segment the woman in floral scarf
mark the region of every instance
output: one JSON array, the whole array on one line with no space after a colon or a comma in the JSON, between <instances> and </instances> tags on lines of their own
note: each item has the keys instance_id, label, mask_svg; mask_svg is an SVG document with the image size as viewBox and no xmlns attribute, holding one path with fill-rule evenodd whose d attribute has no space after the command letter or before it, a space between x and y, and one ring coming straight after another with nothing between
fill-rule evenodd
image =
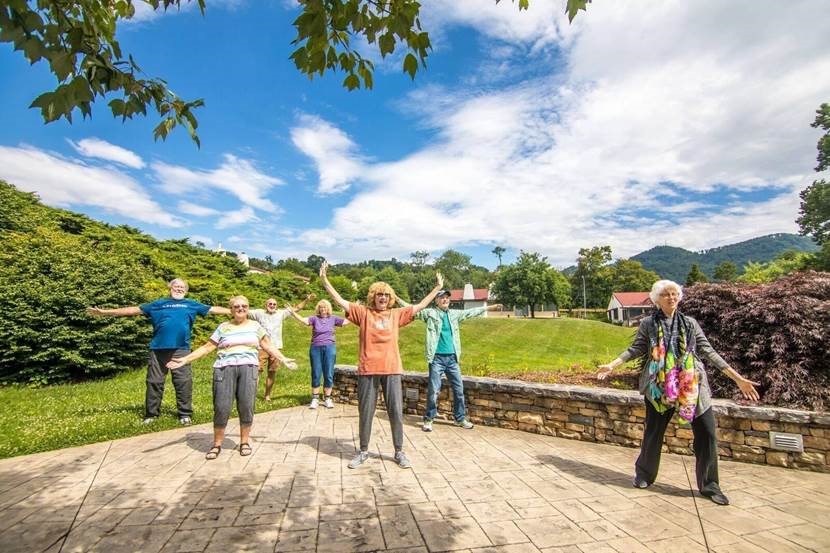
<instances>
[{"instance_id":1,"label":"woman in floral scarf","mask_svg":"<svg viewBox=\"0 0 830 553\"><path fill-rule=\"evenodd\" d=\"M631 346L611 363L599 366L598 380L604 380L613 369L636 357L642 360L639 388L645 398L646 416L641 451L635 465L634 487L645 488L651 485L657 477L664 434L667 426L674 414L676 423L682 426L691 426L694 437L693 449L696 457L696 477L700 493L720 505L728 505L729 501L718 485L718 453L715 417L711 409L711 391L701 361L721 371L735 381L744 397L751 400L758 400L759 396L754 386L759 384L743 377L730 367L726 361L715 352L696 320L681 313L677 307L683 296L681 286L671 280L661 280L654 283L649 298L658 308L654 314L643 319Z\"/></svg>"}]
</instances>

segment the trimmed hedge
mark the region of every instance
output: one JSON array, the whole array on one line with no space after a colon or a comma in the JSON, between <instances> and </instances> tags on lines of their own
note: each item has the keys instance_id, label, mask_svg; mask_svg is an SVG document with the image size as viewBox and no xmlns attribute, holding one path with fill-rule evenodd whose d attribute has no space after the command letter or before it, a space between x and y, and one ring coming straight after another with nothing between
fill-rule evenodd
<instances>
[{"instance_id":1,"label":"trimmed hedge","mask_svg":"<svg viewBox=\"0 0 830 553\"><path fill-rule=\"evenodd\" d=\"M743 375L761 383L762 402L769 404L825 411L830 405L830 273L808 271L789 275L771 283L758 285L736 284L699 284L685 289L682 311L697 319L715 349ZM738 398L737 388L731 380L719 373L710 376L713 392L716 397Z\"/></svg>"}]
</instances>

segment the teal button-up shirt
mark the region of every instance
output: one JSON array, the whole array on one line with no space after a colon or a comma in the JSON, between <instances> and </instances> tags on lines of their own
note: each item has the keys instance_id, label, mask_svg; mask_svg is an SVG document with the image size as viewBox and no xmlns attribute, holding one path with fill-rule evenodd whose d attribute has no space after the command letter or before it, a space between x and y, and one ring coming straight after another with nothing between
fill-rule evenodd
<instances>
[{"instance_id":1,"label":"teal button-up shirt","mask_svg":"<svg viewBox=\"0 0 830 553\"><path fill-rule=\"evenodd\" d=\"M433 361L437 348L442 328L443 319L442 314L442 310L432 307L421 310L415 317L426 322L426 357L428 364ZM461 353L461 346L459 324L463 320L483 315L486 310L485 306L466 310L450 309L447 312L454 347L456 356L460 361Z\"/></svg>"}]
</instances>

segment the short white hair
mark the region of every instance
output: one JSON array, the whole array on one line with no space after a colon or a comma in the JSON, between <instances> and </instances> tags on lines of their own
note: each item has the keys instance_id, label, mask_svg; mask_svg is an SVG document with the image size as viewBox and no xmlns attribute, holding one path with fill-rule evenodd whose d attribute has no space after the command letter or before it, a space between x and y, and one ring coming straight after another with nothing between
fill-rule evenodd
<instances>
[{"instance_id":1,"label":"short white hair","mask_svg":"<svg viewBox=\"0 0 830 553\"><path fill-rule=\"evenodd\" d=\"M677 289L679 296L678 300L682 300L683 296L683 290L681 285L671 280L667 280L659 280L654 283L650 292L649 296L652 302L656 305L660 296L666 288L673 288Z\"/></svg>"},{"instance_id":2,"label":"short white hair","mask_svg":"<svg viewBox=\"0 0 830 553\"><path fill-rule=\"evenodd\" d=\"M189 286L187 282L183 279L179 278L175 278L169 282L168 285L168 289L172 289L173 286L177 283L181 283L184 287L186 293L189 289Z\"/></svg>"}]
</instances>

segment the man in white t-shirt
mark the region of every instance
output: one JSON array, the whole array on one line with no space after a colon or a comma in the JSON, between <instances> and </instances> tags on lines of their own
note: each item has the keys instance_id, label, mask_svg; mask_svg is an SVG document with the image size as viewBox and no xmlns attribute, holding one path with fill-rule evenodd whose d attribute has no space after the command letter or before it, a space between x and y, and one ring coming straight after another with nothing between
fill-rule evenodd
<instances>
[{"instance_id":1,"label":"man in white t-shirt","mask_svg":"<svg viewBox=\"0 0 830 553\"><path fill-rule=\"evenodd\" d=\"M279 350L283 348L282 328L284 319L291 317L291 312L287 309L277 309L277 300L270 297L265 303L265 308L250 310L248 317L258 322L268 333L272 345ZM278 359L270 356L264 349L260 349L259 356L260 365L259 369L260 373L267 369L264 399L269 402L274 381L276 371L280 364ZM315 295L311 294L293 308L297 310L302 309L308 301L312 300Z\"/></svg>"}]
</instances>

